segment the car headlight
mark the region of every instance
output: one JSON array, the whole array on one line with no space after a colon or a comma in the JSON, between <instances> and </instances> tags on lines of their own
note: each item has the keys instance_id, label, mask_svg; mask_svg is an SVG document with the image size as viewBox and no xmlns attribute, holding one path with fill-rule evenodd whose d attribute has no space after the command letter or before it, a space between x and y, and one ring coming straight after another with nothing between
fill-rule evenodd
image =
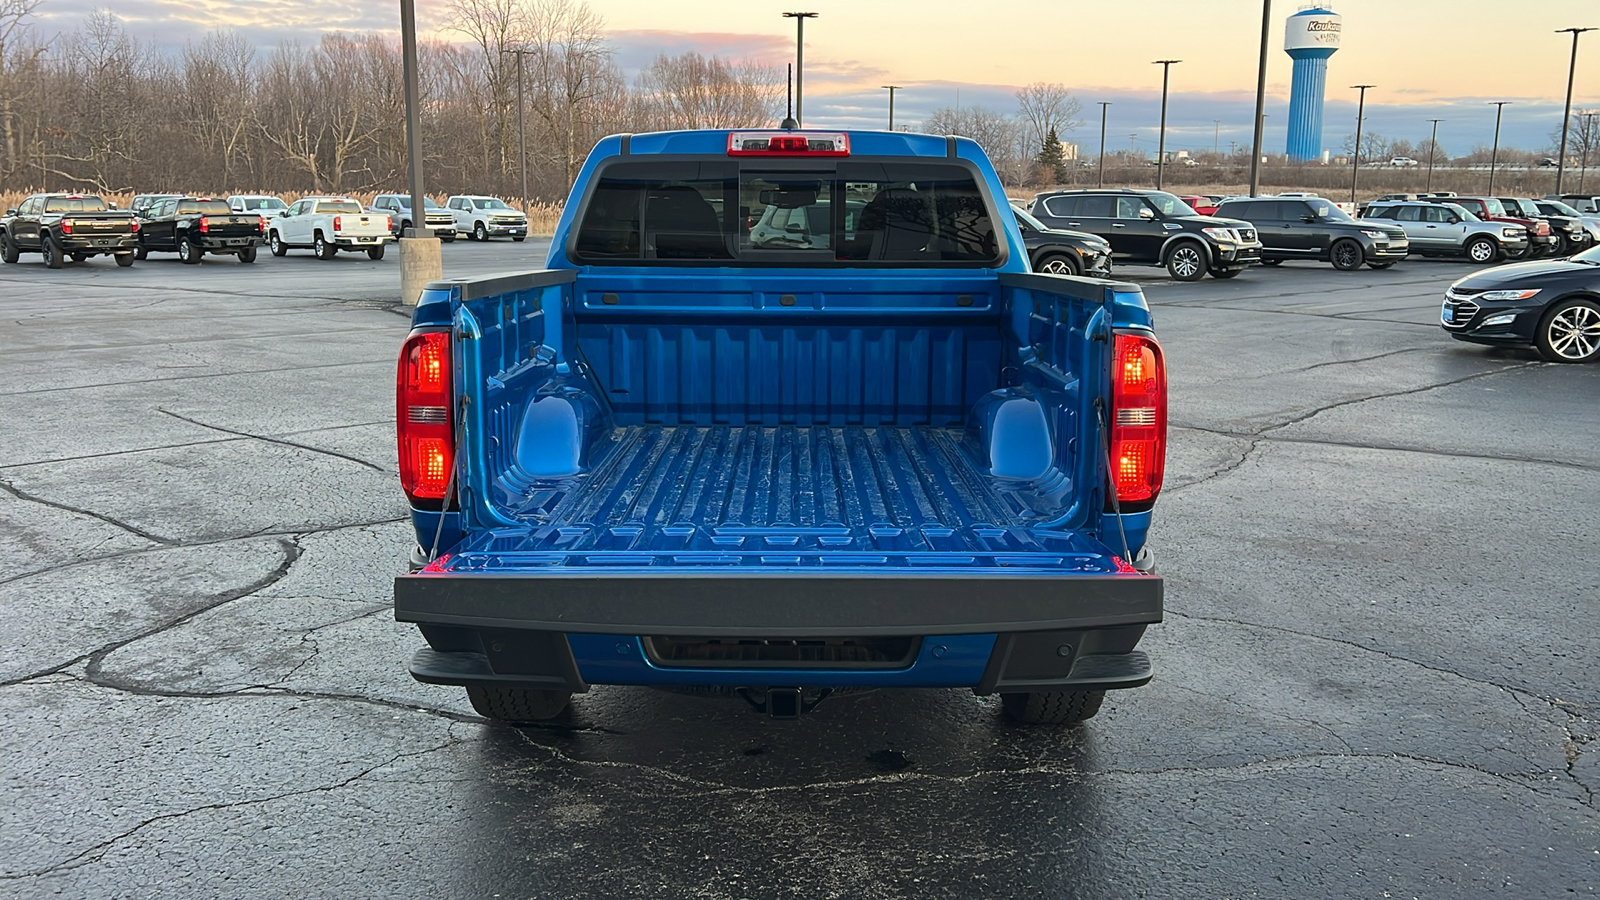
<instances>
[{"instance_id":1,"label":"car headlight","mask_svg":"<svg viewBox=\"0 0 1600 900\"><path fill-rule=\"evenodd\" d=\"M1502 236L1506 238L1517 239L1523 238L1526 234L1525 230L1521 228L1506 227L1502 229Z\"/></svg>"},{"instance_id":2,"label":"car headlight","mask_svg":"<svg viewBox=\"0 0 1600 900\"><path fill-rule=\"evenodd\" d=\"M1501 301L1524 300L1529 299L1540 293L1540 289L1527 289L1523 290L1501 290L1485 292L1478 299L1489 301Z\"/></svg>"},{"instance_id":3,"label":"car headlight","mask_svg":"<svg viewBox=\"0 0 1600 900\"><path fill-rule=\"evenodd\" d=\"M1361 232L1364 235L1374 239L1390 239L1392 236L1383 231L1362 229Z\"/></svg>"},{"instance_id":4,"label":"car headlight","mask_svg":"<svg viewBox=\"0 0 1600 900\"><path fill-rule=\"evenodd\" d=\"M1237 242L1240 240L1236 231L1232 228L1220 227L1208 227L1202 229L1202 233L1216 240L1226 242Z\"/></svg>"}]
</instances>

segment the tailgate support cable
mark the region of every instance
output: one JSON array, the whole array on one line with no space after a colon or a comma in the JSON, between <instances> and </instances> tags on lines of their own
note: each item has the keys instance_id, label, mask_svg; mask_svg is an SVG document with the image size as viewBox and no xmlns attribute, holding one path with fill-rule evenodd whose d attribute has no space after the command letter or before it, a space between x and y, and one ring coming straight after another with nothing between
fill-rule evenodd
<instances>
[{"instance_id":1,"label":"tailgate support cable","mask_svg":"<svg viewBox=\"0 0 1600 900\"><path fill-rule=\"evenodd\" d=\"M431 562L437 559L445 518L455 494L458 470L461 463L461 453L464 431L458 409L454 452L452 458L452 463L441 502L440 513L431 547L428 552L428 561ZM460 403L462 407L467 401L463 394Z\"/></svg>"},{"instance_id":2,"label":"tailgate support cable","mask_svg":"<svg viewBox=\"0 0 1600 900\"><path fill-rule=\"evenodd\" d=\"M1094 404L1101 437L1100 446L1101 453L1105 466L1107 494L1117 526L1126 563L1130 566L1134 565L1123 522L1111 464L1109 435L1104 416L1104 399L1096 396Z\"/></svg>"}]
</instances>

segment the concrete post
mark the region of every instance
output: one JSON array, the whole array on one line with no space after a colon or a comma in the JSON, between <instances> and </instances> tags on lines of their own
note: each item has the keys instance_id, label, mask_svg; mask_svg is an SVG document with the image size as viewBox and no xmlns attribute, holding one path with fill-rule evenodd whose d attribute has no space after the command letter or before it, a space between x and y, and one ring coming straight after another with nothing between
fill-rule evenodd
<instances>
[{"instance_id":1,"label":"concrete post","mask_svg":"<svg viewBox=\"0 0 1600 900\"><path fill-rule=\"evenodd\" d=\"M418 303L420 294L428 283L442 278L442 262L441 243L437 238L430 236L420 237L404 236L399 239L401 278L401 299L406 306L413 306Z\"/></svg>"},{"instance_id":2,"label":"concrete post","mask_svg":"<svg viewBox=\"0 0 1600 900\"><path fill-rule=\"evenodd\" d=\"M415 305L423 288L428 282L442 277L442 257L439 241L426 226L426 204L422 176L422 155L419 120L419 97L414 0L400 0L401 14L406 137L413 228L401 236L398 247L401 264L401 301L407 305Z\"/></svg>"}]
</instances>

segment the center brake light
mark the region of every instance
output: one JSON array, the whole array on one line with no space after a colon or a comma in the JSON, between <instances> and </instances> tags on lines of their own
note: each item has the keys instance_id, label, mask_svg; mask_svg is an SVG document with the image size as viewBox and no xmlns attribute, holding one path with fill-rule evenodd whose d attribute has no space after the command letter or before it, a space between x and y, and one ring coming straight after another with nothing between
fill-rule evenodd
<instances>
[{"instance_id":1,"label":"center brake light","mask_svg":"<svg viewBox=\"0 0 1600 900\"><path fill-rule=\"evenodd\" d=\"M830 133L781 131L746 131L729 133L728 156L767 156L846 157L850 155L848 134L837 132Z\"/></svg>"},{"instance_id":2,"label":"center brake light","mask_svg":"<svg viewBox=\"0 0 1600 900\"><path fill-rule=\"evenodd\" d=\"M1118 332L1115 336L1115 358L1113 362L1110 448L1111 478L1119 506L1134 504L1139 509L1149 508L1159 494L1163 483L1167 416L1167 393L1163 352L1153 336Z\"/></svg>"},{"instance_id":3,"label":"center brake light","mask_svg":"<svg viewBox=\"0 0 1600 900\"><path fill-rule=\"evenodd\" d=\"M452 355L450 332L417 333L407 339L400 354L397 376L397 432L401 482L407 497L413 501L443 501L454 462L453 397Z\"/></svg>"}]
</instances>

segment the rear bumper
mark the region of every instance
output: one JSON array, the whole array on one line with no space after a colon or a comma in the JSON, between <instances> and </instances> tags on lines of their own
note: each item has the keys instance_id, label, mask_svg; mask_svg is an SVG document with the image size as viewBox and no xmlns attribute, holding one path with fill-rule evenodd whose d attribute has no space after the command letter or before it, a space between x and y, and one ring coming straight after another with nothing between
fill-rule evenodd
<instances>
[{"instance_id":1,"label":"rear bumper","mask_svg":"<svg viewBox=\"0 0 1600 900\"><path fill-rule=\"evenodd\" d=\"M112 253L131 251L139 245L137 235L62 235L59 241L60 247L67 252Z\"/></svg>"},{"instance_id":2,"label":"rear bumper","mask_svg":"<svg viewBox=\"0 0 1600 900\"><path fill-rule=\"evenodd\" d=\"M258 234L247 235L213 236L207 235L200 238L200 247L207 252L234 252L249 247L260 247L264 242L264 237Z\"/></svg>"},{"instance_id":3,"label":"rear bumper","mask_svg":"<svg viewBox=\"0 0 1600 900\"><path fill-rule=\"evenodd\" d=\"M395 579L396 619L419 624L432 647L418 652L409 666L414 677L427 684L479 684L585 690L590 683L834 687L968 687L980 693L1057 689L1135 688L1151 679L1149 660L1134 649L1146 626L1162 619L1163 583L1159 577L1136 574L1056 578L760 577L623 577L554 578L515 576L431 575L425 572ZM676 665L652 656L651 636L771 640L907 636L916 638L915 652L895 669L831 664Z\"/></svg>"},{"instance_id":4,"label":"rear bumper","mask_svg":"<svg viewBox=\"0 0 1600 900\"><path fill-rule=\"evenodd\" d=\"M339 248L347 250L366 249L375 246L387 245L395 240L392 235L386 234L379 235L361 235L357 236L337 235L332 243Z\"/></svg>"}]
</instances>

